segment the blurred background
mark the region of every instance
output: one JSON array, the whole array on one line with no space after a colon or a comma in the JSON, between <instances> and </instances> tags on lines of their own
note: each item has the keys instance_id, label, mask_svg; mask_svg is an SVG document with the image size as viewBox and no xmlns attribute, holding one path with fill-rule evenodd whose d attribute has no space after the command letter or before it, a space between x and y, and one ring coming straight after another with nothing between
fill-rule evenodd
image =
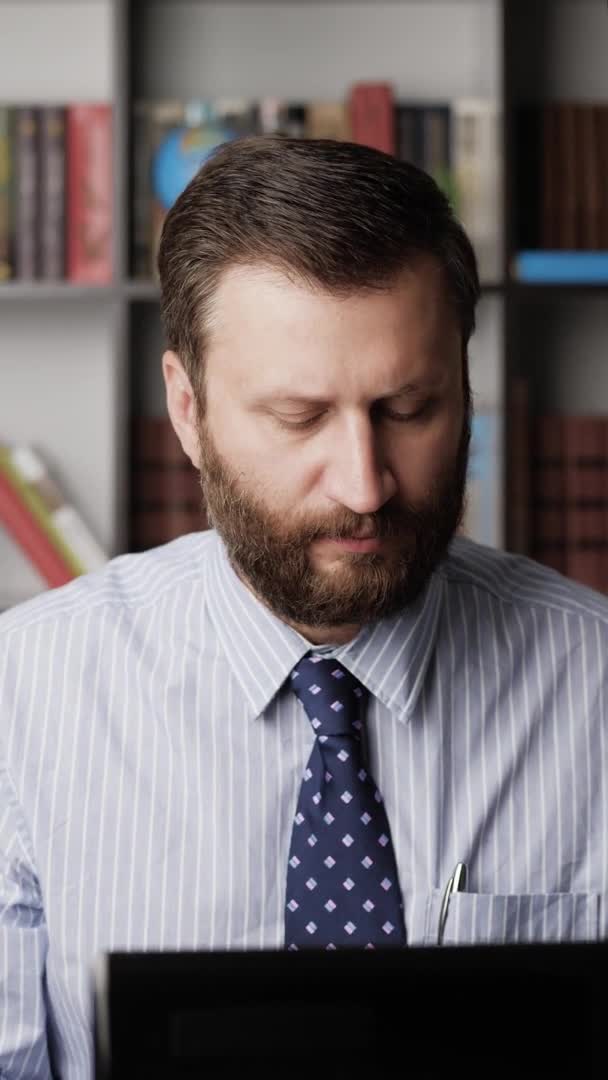
<instances>
[{"instance_id":1,"label":"blurred background","mask_svg":"<svg viewBox=\"0 0 608 1080\"><path fill-rule=\"evenodd\" d=\"M267 131L351 139L383 148L426 169L438 180L468 231L478 255L483 291L469 357L476 410L465 530L474 540L533 556L577 580L608 593L608 5L602 0L90 0L0 0L0 608L10 606L106 562L113 555L154 546L204 525L197 475L183 454L167 420L160 365L163 346L154 258L162 221L169 207L213 147L242 133Z\"/></svg>"}]
</instances>

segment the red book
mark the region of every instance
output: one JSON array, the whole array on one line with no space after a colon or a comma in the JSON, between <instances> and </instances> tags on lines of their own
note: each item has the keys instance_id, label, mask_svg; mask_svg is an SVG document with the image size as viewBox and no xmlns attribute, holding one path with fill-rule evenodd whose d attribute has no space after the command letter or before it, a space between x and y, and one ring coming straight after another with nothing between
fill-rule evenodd
<instances>
[{"instance_id":1,"label":"red book","mask_svg":"<svg viewBox=\"0 0 608 1080\"><path fill-rule=\"evenodd\" d=\"M349 103L351 122L352 138L354 142L366 145L392 154L396 154L395 117L395 106L392 86L387 83L357 83L351 89Z\"/></svg>"},{"instance_id":2,"label":"red book","mask_svg":"<svg viewBox=\"0 0 608 1080\"><path fill-rule=\"evenodd\" d=\"M81 104L69 106L67 110L67 158L68 162L67 239L67 272L69 281L87 284L109 284L112 279L112 117L111 106L106 104Z\"/></svg>"},{"instance_id":3,"label":"red book","mask_svg":"<svg viewBox=\"0 0 608 1080\"><path fill-rule=\"evenodd\" d=\"M4 472L0 469L0 525L4 526L50 587L57 587L72 581L75 576L42 528L18 496Z\"/></svg>"}]
</instances>

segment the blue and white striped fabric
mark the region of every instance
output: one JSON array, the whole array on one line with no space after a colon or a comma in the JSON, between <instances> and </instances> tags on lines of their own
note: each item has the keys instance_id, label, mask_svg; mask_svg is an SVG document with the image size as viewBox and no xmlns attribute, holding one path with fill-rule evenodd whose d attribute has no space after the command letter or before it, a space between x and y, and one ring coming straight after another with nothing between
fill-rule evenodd
<instances>
[{"instance_id":1,"label":"blue and white striped fabric","mask_svg":"<svg viewBox=\"0 0 608 1080\"><path fill-rule=\"evenodd\" d=\"M0 1073L3 1078L83 1080L91 1075L90 962L101 949L283 948L286 870L294 811L315 735L287 677L311 645L266 610L235 576L215 531L185 537L152 552L116 558L103 570L13 609L0 618ZM409 944L435 943L443 888L459 859L468 866L467 891L452 898L443 942L596 939L608 932L607 664L608 601L534 564L458 539L419 603L398 616L364 628L349 645L315 650L336 658L369 689L367 760L385 801L394 844Z\"/></svg>"}]
</instances>

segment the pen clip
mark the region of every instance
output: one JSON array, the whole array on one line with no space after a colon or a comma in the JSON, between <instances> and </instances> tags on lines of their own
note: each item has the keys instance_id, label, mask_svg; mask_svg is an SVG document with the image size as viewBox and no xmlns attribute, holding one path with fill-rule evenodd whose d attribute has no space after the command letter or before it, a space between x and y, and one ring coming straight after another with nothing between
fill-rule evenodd
<instances>
[{"instance_id":1,"label":"pen clip","mask_svg":"<svg viewBox=\"0 0 608 1080\"><path fill-rule=\"evenodd\" d=\"M439 918L437 940L437 945L442 945L451 896L455 893L464 891L466 887L467 873L466 863L458 862L455 868L447 883L443 896Z\"/></svg>"}]
</instances>

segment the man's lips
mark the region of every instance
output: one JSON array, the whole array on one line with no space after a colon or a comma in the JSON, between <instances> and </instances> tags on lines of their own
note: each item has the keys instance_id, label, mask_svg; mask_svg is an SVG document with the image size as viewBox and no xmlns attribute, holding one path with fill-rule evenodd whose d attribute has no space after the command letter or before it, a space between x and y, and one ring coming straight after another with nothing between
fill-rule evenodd
<instances>
[{"instance_id":1,"label":"man's lips","mask_svg":"<svg viewBox=\"0 0 608 1080\"><path fill-rule=\"evenodd\" d=\"M381 549L383 541L375 537L366 537L362 538L352 537L347 538L331 540L332 543L346 550L365 552L375 552Z\"/></svg>"}]
</instances>

